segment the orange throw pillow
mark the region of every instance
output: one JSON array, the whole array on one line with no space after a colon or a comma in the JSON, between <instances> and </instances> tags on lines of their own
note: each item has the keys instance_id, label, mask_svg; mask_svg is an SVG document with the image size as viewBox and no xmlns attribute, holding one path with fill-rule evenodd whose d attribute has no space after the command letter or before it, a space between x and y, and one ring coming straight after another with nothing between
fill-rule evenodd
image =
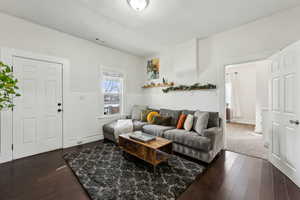
<instances>
[{"instance_id":1,"label":"orange throw pillow","mask_svg":"<svg viewBox=\"0 0 300 200\"><path fill-rule=\"evenodd\" d=\"M181 114L177 124L177 127L175 128L179 129L183 129L185 120L186 120L187 115L183 114Z\"/></svg>"}]
</instances>

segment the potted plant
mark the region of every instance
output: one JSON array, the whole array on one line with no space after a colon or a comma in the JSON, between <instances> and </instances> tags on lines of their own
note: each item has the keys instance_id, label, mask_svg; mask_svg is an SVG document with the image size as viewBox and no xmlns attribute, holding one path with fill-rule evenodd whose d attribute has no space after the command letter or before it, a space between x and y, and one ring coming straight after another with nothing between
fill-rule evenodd
<instances>
[{"instance_id":1,"label":"potted plant","mask_svg":"<svg viewBox=\"0 0 300 200\"><path fill-rule=\"evenodd\" d=\"M7 65L0 61L0 111L6 108L14 108L13 99L15 97L17 97L21 95L15 90L19 89L17 85L18 80L13 76L12 69Z\"/></svg>"}]
</instances>

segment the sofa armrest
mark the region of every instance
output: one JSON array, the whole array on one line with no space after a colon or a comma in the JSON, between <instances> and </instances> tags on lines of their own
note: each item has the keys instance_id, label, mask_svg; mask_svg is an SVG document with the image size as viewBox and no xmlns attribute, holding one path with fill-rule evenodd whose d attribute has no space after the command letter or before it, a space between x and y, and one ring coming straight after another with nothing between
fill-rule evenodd
<instances>
[{"instance_id":1,"label":"sofa armrest","mask_svg":"<svg viewBox=\"0 0 300 200\"><path fill-rule=\"evenodd\" d=\"M205 129L203 132L203 136L207 137L211 138L209 137L214 137L219 134L222 134L222 128L216 127L211 127L213 128Z\"/></svg>"},{"instance_id":2,"label":"sofa armrest","mask_svg":"<svg viewBox=\"0 0 300 200\"><path fill-rule=\"evenodd\" d=\"M205 129L203 132L203 136L209 138L211 140L212 148L213 150L217 152L221 149L223 148L223 129L218 127L211 127L213 128Z\"/></svg>"}]
</instances>

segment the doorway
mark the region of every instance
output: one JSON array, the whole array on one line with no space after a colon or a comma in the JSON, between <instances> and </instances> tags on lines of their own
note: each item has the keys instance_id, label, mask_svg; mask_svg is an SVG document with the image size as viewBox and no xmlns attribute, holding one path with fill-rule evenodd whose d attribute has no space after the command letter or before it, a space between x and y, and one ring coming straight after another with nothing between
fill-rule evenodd
<instances>
[{"instance_id":1,"label":"doorway","mask_svg":"<svg viewBox=\"0 0 300 200\"><path fill-rule=\"evenodd\" d=\"M226 66L225 71L225 88L226 122L226 136L227 150L236 152L259 158L267 159L268 155L267 142L263 129L263 112L268 110L269 100L268 101L269 87L269 72L270 60L262 60L260 61L250 62Z\"/></svg>"}]
</instances>

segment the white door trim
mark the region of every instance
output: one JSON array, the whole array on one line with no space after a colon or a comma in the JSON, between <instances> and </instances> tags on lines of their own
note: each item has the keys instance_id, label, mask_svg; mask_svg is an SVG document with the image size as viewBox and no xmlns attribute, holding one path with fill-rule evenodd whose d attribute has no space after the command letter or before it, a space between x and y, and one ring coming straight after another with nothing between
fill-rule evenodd
<instances>
[{"instance_id":1,"label":"white door trim","mask_svg":"<svg viewBox=\"0 0 300 200\"><path fill-rule=\"evenodd\" d=\"M62 136L63 134L62 143L62 149L65 145L66 125L66 111L70 108L68 108L70 96L70 65L68 60L63 58L56 57L39 54L26 51L9 48L0 48L0 60L11 67L13 63L13 56L19 57L28 58L30 59L44 61L62 64L62 88L63 110L64 110L62 118L63 127L62 128ZM12 111L2 111L1 114L0 142L0 163L11 161L13 159L12 154L12 149L13 139L12 141L13 134Z\"/></svg>"}]
</instances>

